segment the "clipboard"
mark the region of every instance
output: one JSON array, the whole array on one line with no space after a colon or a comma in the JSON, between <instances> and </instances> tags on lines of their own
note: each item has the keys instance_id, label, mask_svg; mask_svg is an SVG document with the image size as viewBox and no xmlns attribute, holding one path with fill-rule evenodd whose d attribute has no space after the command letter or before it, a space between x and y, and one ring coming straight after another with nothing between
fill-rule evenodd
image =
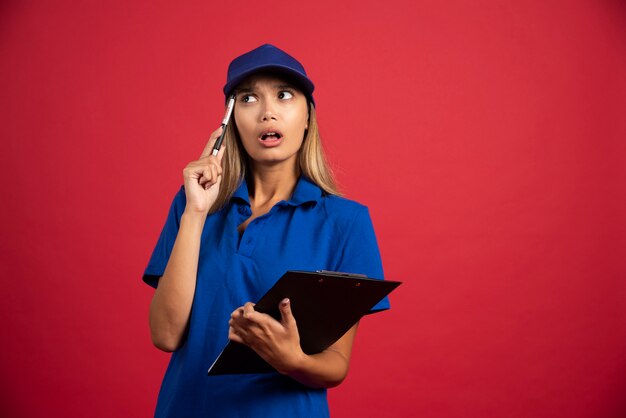
<instances>
[{"instance_id":1,"label":"clipboard","mask_svg":"<svg viewBox=\"0 0 626 418\"><path fill-rule=\"evenodd\" d=\"M270 315L280 321L279 303L285 298L290 298L291 308L297 324L302 350L307 354L319 353L334 343L366 314L381 300L402 283L402 282L373 279L363 275L326 271L309 272L305 271L287 271L276 283L255 305L255 310ZM263 373L272 372L276 370L266 362L250 348L237 342L229 341L221 353L208 370L208 375Z\"/></svg>"}]
</instances>

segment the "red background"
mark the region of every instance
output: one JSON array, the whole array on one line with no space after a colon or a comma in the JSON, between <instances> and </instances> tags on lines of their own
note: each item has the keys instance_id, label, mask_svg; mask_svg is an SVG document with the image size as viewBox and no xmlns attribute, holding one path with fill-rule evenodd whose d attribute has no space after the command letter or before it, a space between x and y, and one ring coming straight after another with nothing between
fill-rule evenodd
<instances>
[{"instance_id":1,"label":"red background","mask_svg":"<svg viewBox=\"0 0 626 418\"><path fill-rule=\"evenodd\" d=\"M329 395L334 417L626 417L626 7L621 1L414 1L256 2L73 1L5 2L0 5L0 116L2 200L0 223L2 350L0 357L0 415L8 417L74 417L151 416L169 355L151 346L147 320L152 291L140 279L188 160L195 159L222 117L225 70L232 57L268 41L299 57L315 82L321 133L344 192L371 207L388 279L405 281L392 298L393 310L364 319L357 338L350 377Z\"/></svg>"}]
</instances>

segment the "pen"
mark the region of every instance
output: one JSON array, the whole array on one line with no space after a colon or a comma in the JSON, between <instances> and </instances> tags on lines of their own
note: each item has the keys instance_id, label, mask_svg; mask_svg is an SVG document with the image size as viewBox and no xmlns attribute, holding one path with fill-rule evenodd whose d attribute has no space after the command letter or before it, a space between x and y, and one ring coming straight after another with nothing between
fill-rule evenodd
<instances>
[{"instance_id":1,"label":"pen","mask_svg":"<svg viewBox=\"0 0 626 418\"><path fill-rule=\"evenodd\" d=\"M212 155L215 156L217 155L222 144L225 134L227 125L228 125L234 106L235 102L235 95L232 95L229 100L224 118L221 125L222 129L222 133L215 143L213 148Z\"/></svg>"}]
</instances>

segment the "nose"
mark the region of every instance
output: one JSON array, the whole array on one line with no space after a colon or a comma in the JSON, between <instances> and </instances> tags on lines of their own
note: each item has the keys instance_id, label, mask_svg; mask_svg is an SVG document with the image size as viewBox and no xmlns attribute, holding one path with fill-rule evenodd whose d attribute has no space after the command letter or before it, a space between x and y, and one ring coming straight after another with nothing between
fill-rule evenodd
<instances>
[{"instance_id":1,"label":"nose","mask_svg":"<svg viewBox=\"0 0 626 418\"><path fill-rule=\"evenodd\" d=\"M264 121L277 120L277 116L276 111L274 107L274 105L271 100L264 100L264 105L262 109L262 121Z\"/></svg>"}]
</instances>

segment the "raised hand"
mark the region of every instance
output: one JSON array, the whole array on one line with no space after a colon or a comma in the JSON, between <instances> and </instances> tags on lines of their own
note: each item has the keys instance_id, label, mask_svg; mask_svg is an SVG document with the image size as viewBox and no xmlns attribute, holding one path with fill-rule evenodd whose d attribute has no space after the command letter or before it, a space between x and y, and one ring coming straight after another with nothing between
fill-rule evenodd
<instances>
[{"instance_id":1,"label":"raised hand","mask_svg":"<svg viewBox=\"0 0 626 418\"><path fill-rule=\"evenodd\" d=\"M222 146L216 156L212 155L213 146L223 130L220 127L212 133L199 159L188 164L183 171L184 183L187 204L185 210L197 213L207 213L217 198L221 181L223 170L221 162L224 154L225 146Z\"/></svg>"}]
</instances>

